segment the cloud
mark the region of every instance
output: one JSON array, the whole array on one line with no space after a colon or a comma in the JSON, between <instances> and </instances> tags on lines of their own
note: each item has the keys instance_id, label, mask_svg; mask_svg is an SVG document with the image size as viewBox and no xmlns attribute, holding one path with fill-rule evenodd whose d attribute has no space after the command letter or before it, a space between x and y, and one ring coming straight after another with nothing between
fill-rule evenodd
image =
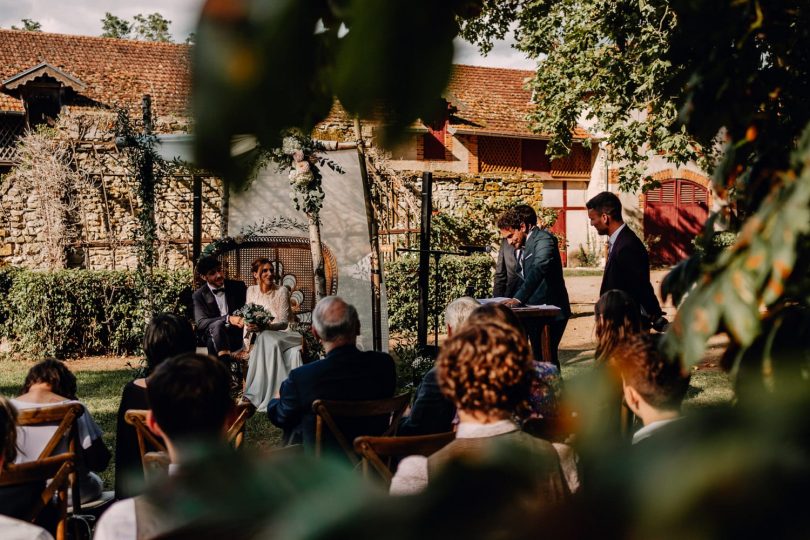
<instances>
[{"instance_id":1,"label":"cloud","mask_svg":"<svg viewBox=\"0 0 810 540\"><path fill-rule=\"evenodd\" d=\"M139 0L135 1L111 0L0 0L0 27L9 28L13 25L21 27L21 18L28 18L42 23L42 30L48 32L96 36L101 34L101 21L107 11L126 20L139 13L146 15L151 13L158 12L171 22L170 33L175 41L182 42L195 28L204 0L174 0L167 2L160 0Z\"/></svg>"},{"instance_id":2,"label":"cloud","mask_svg":"<svg viewBox=\"0 0 810 540\"><path fill-rule=\"evenodd\" d=\"M497 67L530 70L536 69L537 62L525 56L525 54L513 48L514 41L511 37L505 40L496 41L493 45L492 49L487 56L482 56L479 52L476 46L457 38L454 42L455 50L454 63L490 67Z\"/></svg>"},{"instance_id":3,"label":"cloud","mask_svg":"<svg viewBox=\"0 0 810 540\"><path fill-rule=\"evenodd\" d=\"M9 29L12 25L21 26L21 18L29 18L41 23L43 31L48 32L82 35L97 36L102 33L101 22L106 12L128 20L138 13L147 14L158 12L171 22L170 32L174 41L181 42L195 29L204 0L134 0L130 1L118 0L0 0L0 27ZM513 38L496 42L488 57L481 56L473 45L458 39L454 42L456 50L454 62L481 66L514 68L532 70L536 68L536 62L527 58L520 52L512 48Z\"/></svg>"}]
</instances>

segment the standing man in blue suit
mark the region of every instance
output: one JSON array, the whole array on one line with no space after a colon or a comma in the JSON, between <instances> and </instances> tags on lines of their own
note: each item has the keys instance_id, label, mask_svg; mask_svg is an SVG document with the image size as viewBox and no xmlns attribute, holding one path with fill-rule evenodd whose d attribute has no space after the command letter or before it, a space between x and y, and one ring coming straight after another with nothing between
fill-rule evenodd
<instances>
[{"instance_id":1,"label":"standing man in blue suit","mask_svg":"<svg viewBox=\"0 0 810 540\"><path fill-rule=\"evenodd\" d=\"M520 205L506 211L498 218L497 223L501 236L521 254L517 261L518 273L523 277L523 282L510 300L503 302L508 306L548 304L560 307L560 313L550 324L550 330L552 358L543 358L544 361L554 363L559 369L558 347L571 313L569 299L563 275L562 262L556 237L548 231L537 226L537 216L535 211L527 205ZM527 328L535 356L539 360L540 348L539 328L533 324L528 324Z\"/></svg>"}]
</instances>

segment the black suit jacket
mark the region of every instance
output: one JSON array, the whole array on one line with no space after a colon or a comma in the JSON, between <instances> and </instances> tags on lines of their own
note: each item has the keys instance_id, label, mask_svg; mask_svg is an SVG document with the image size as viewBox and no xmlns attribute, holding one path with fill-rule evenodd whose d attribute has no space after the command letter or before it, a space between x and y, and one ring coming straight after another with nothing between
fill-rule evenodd
<instances>
[{"instance_id":1,"label":"black suit jacket","mask_svg":"<svg viewBox=\"0 0 810 540\"><path fill-rule=\"evenodd\" d=\"M648 254L642 242L629 227L625 226L618 235L607 261L600 289L600 296L609 290L618 289L627 293L651 320L655 320L663 313L650 281L649 262Z\"/></svg>"},{"instance_id":2,"label":"black suit jacket","mask_svg":"<svg viewBox=\"0 0 810 540\"><path fill-rule=\"evenodd\" d=\"M315 440L315 416L311 404L317 399L346 400L372 400L392 397L395 391L396 377L394 361L389 354L371 351L361 352L353 345L347 345L333 350L322 359L294 369L280 387L280 396L269 403L267 413L271 422L285 431L285 440L295 442L300 436L305 448L313 448ZM358 435L378 435L385 431L389 421L388 417L365 419L345 419L335 420L350 442ZM330 450L340 449L325 427L324 448Z\"/></svg>"},{"instance_id":3,"label":"black suit jacket","mask_svg":"<svg viewBox=\"0 0 810 540\"><path fill-rule=\"evenodd\" d=\"M452 431L452 423L456 413L455 405L441 393L437 378L437 369L434 365L424 376L418 388L415 400L411 408L410 415L401 419L398 429L398 435L408 436L436 434Z\"/></svg>"},{"instance_id":4,"label":"black suit jacket","mask_svg":"<svg viewBox=\"0 0 810 540\"><path fill-rule=\"evenodd\" d=\"M215 321L224 319L225 317L221 315L214 296L207 284L204 284L194 292L192 297L194 312L194 318L196 325L196 330L199 335L206 336L208 327ZM224 280L225 295L228 308L228 313L231 314L245 305L247 287L242 281L234 280Z\"/></svg>"},{"instance_id":5,"label":"black suit jacket","mask_svg":"<svg viewBox=\"0 0 810 540\"><path fill-rule=\"evenodd\" d=\"M512 298L519 287L523 283L523 279L517 271L517 264L514 247L505 240L507 239L502 239L500 248L497 260L492 297L503 297Z\"/></svg>"},{"instance_id":6,"label":"black suit jacket","mask_svg":"<svg viewBox=\"0 0 810 540\"><path fill-rule=\"evenodd\" d=\"M571 313L569 299L563 275L561 258L556 237L544 229L534 228L524 247L523 265L524 269L524 281L513 297L525 304L545 304L557 306L562 310L559 319L567 319Z\"/></svg>"}]
</instances>

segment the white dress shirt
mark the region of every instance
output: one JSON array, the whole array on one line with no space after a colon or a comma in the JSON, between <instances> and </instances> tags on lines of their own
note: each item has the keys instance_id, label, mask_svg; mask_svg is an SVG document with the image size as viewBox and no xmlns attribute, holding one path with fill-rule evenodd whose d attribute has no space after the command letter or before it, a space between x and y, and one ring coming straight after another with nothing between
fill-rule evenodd
<instances>
[{"instance_id":1,"label":"white dress shirt","mask_svg":"<svg viewBox=\"0 0 810 540\"><path fill-rule=\"evenodd\" d=\"M137 540L137 523L134 498L128 498L117 502L110 507L107 511L103 513L97 524L93 540ZM177 473L178 469L178 465L174 464L169 464L168 475L173 475Z\"/></svg>"},{"instance_id":2,"label":"white dress shirt","mask_svg":"<svg viewBox=\"0 0 810 540\"><path fill-rule=\"evenodd\" d=\"M633 433L632 444L635 444L653 435L654 432L680 419L680 417L652 422Z\"/></svg>"},{"instance_id":3,"label":"white dress shirt","mask_svg":"<svg viewBox=\"0 0 810 540\"><path fill-rule=\"evenodd\" d=\"M222 292L218 294L214 292L215 288L208 284L209 289L213 295L215 299L220 312L220 316L224 316L228 314L228 308L227 301L223 285Z\"/></svg>"},{"instance_id":4,"label":"white dress shirt","mask_svg":"<svg viewBox=\"0 0 810 540\"><path fill-rule=\"evenodd\" d=\"M609 250L608 251L608 260L612 253L613 247L616 241L618 236L622 230L627 226L624 223L610 235L608 241Z\"/></svg>"},{"instance_id":5,"label":"white dress shirt","mask_svg":"<svg viewBox=\"0 0 810 540\"><path fill-rule=\"evenodd\" d=\"M4 540L53 540L53 537L45 529L30 523L12 518L4 515L0 515L0 537Z\"/></svg>"}]
</instances>

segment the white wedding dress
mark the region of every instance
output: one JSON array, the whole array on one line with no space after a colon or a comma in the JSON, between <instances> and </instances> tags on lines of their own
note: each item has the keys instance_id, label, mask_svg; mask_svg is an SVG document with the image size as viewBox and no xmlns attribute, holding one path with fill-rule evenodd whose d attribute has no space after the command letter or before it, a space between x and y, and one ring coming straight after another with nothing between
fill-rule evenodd
<instances>
[{"instance_id":1,"label":"white wedding dress","mask_svg":"<svg viewBox=\"0 0 810 540\"><path fill-rule=\"evenodd\" d=\"M261 292L257 284L247 289L246 303L260 304L270 312L274 318L269 328L258 333L255 342L250 350L245 390L243 396L261 411L265 411L271 399L278 394L281 384L287 377L291 370L302 365L302 335L289 330L288 322L291 317L290 298L290 290L284 286L280 286L266 294Z\"/></svg>"}]
</instances>

